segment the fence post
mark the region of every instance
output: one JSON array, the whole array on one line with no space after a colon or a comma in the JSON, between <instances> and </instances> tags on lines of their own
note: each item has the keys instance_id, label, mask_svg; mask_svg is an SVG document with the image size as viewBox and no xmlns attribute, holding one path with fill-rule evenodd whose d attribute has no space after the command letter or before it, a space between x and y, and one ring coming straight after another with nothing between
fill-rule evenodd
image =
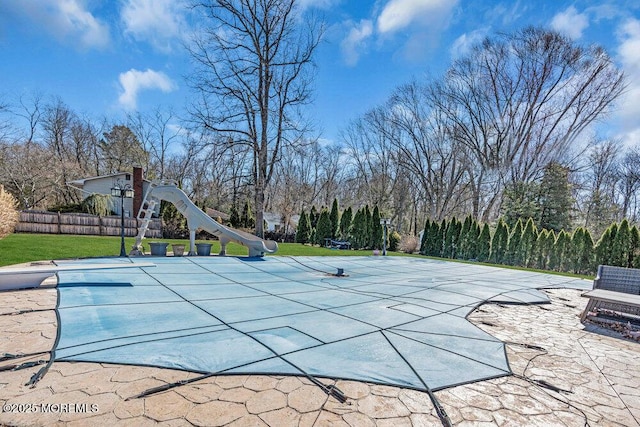
<instances>
[{"instance_id":1,"label":"fence post","mask_svg":"<svg viewBox=\"0 0 640 427\"><path fill-rule=\"evenodd\" d=\"M57 213L57 234L61 234L61 214L59 210Z\"/></svg>"}]
</instances>

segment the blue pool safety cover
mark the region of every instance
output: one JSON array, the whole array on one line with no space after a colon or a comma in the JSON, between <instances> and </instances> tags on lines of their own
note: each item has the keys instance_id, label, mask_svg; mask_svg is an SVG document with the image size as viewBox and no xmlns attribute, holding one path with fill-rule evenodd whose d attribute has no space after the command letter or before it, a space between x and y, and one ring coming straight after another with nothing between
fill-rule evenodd
<instances>
[{"instance_id":1,"label":"blue pool safety cover","mask_svg":"<svg viewBox=\"0 0 640 427\"><path fill-rule=\"evenodd\" d=\"M209 256L151 258L156 267L59 272L59 335L53 358L58 361L84 361L155 366L212 374L266 374L307 375L355 380L433 391L462 384L511 374L503 343L467 321L466 316L478 306L487 302L530 304L548 302L546 295L537 289L563 287L589 289L591 284L581 279L419 258L383 257L267 257L259 259ZM147 263L150 258L117 259L109 258L103 262ZM72 265L103 261L92 259L62 263ZM344 269L345 277L335 277L338 268Z\"/></svg>"}]
</instances>

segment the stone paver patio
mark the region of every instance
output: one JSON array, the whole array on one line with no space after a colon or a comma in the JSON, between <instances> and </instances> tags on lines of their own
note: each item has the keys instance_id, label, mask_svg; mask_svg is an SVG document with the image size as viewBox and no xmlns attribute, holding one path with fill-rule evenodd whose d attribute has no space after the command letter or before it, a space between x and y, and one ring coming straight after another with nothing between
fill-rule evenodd
<instances>
[{"instance_id":1,"label":"stone paver patio","mask_svg":"<svg viewBox=\"0 0 640 427\"><path fill-rule=\"evenodd\" d=\"M116 425L223 426L436 426L443 425L428 394L418 391L342 380L320 379L324 384L337 386L348 399L342 404L304 377L272 376L215 376L143 398L134 397L149 388L195 377L193 373L157 368L91 363L54 362L44 377L32 388L25 385L42 365L19 370L0 370L0 425L38 426L43 425L111 426ZM433 393L452 425L512 425L569 426L600 425L638 426L640 418L640 345L593 326L580 324L579 315L586 305L578 290L547 290L552 304L523 306L483 305L469 317L472 321L486 331L506 342L509 361L515 375L451 388ZM0 294L0 353L41 354L0 362L0 367L47 359L56 339L56 289L50 286L34 290L4 292Z\"/></svg>"}]
</instances>

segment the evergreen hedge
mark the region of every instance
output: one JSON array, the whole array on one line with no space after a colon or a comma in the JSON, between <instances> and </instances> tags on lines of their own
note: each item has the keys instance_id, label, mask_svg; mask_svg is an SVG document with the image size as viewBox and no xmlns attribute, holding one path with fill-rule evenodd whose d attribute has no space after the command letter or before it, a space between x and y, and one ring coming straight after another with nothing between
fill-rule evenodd
<instances>
[{"instance_id":1,"label":"evergreen hedge","mask_svg":"<svg viewBox=\"0 0 640 427\"><path fill-rule=\"evenodd\" d=\"M467 216L463 222L454 217L440 221L426 219L419 253L428 256L463 259L580 274L594 274L598 265L604 264L617 266L640 268L640 229L625 219L619 223L610 224L596 244L589 230L581 226L572 232L543 229L538 230L531 217L524 223L520 218L511 229L501 217L498 221L492 234L490 224L480 224L471 216ZM309 214L302 210L296 234L296 242L303 243L312 242L322 245L325 237L338 238L350 241L353 249L380 249L382 242L382 230L379 207L374 206L373 211L366 205L354 213L350 206L340 214L335 199L330 214L325 207L319 214L314 206ZM389 233L388 239L389 249L396 245L398 235ZM313 216L317 216L315 228L312 221Z\"/></svg>"}]
</instances>

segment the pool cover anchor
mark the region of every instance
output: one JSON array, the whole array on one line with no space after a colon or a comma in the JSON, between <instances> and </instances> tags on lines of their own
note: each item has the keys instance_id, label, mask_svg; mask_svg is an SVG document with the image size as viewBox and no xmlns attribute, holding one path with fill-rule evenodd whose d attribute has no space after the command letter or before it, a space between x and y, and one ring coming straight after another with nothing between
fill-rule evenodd
<instances>
[{"instance_id":1,"label":"pool cover anchor","mask_svg":"<svg viewBox=\"0 0 640 427\"><path fill-rule=\"evenodd\" d=\"M323 391L328 395L333 397L341 403L346 403L347 399L343 392L338 388L334 385L327 385L323 383L314 377L310 375L305 376L316 385Z\"/></svg>"},{"instance_id":2,"label":"pool cover anchor","mask_svg":"<svg viewBox=\"0 0 640 427\"><path fill-rule=\"evenodd\" d=\"M41 365L47 363L47 361L45 360L38 360L36 361L25 362L21 364L18 364L8 365L1 367L0 366L0 371L14 371L31 368L32 367Z\"/></svg>"},{"instance_id":3,"label":"pool cover anchor","mask_svg":"<svg viewBox=\"0 0 640 427\"><path fill-rule=\"evenodd\" d=\"M182 380L172 383L166 384L148 389L136 395L126 398L125 401L128 401L134 399L142 398L178 387L209 378L218 375L218 373L212 373L189 379ZM327 385L310 375L304 375L306 377L328 395L333 397L341 403L345 403L347 399L343 392L333 385Z\"/></svg>"},{"instance_id":4,"label":"pool cover anchor","mask_svg":"<svg viewBox=\"0 0 640 427\"><path fill-rule=\"evenodd\" d=\"M14 354L10 353L4 353L0 354L0 362L30 357L42 354L47 354L51 352L49 351L39 351L41 352L25 353L18 353Z\"/></svg>"}]
</instances>

